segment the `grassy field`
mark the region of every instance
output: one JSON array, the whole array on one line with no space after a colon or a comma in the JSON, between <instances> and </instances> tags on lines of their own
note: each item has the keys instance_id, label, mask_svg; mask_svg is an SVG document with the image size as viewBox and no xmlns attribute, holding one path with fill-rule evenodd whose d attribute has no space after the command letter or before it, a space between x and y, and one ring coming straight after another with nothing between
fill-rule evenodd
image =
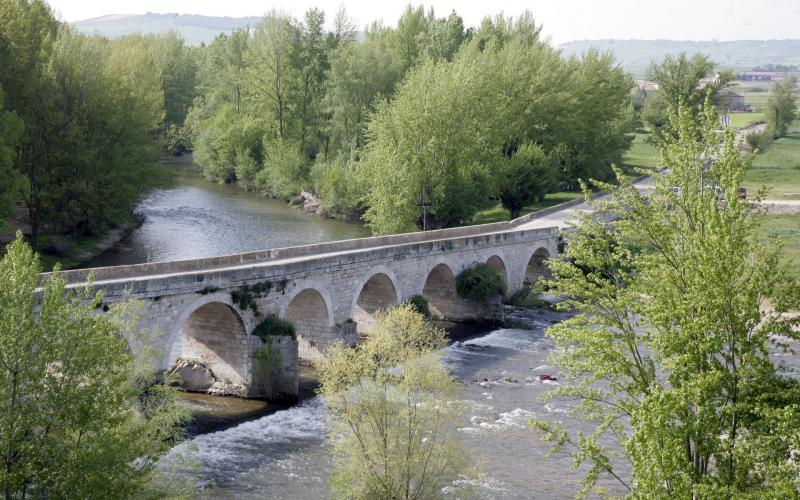
<instances>
[{"instance_id":1,"label":"grassy field","mask_svg":"<svg viewBox=\"0 0 800 500\"><path fill-rule=\"evenodd\" d=\"M764 113L758 112L732 112L730 115L731 122L729 127L737 129L745 127L755 122L765 121Z\"/></svg>"},{"instance_id":2,"label":"grassy field","mask_svg":"<svg viewBox=\"0 0 800 500\"><path fill-rule=\"evenodd\" d=\"M754 159L752 168L746 174L744 184L748 189L755 191L766 185L772 187L766 197L770 199L800 199L800 121L796 121L788 136L776 141L763 153L758 154Z\"/></svg>"},{"instance_id":3,"label":"grassy field","mask_svg":"<svg viewBox=\"0 0 800 500\"><path fill-rule=\"evenodd\" d=\"M796 279L800 279L800 215L796 214L781 214L779 215L766 215L760 228L759 237L764 241L783 241L784 246L782 250L783 260L788 266L791 278Z\"/></svg>"},{"instance_id":4,"label":"grassy field","mask_svg":"<svg viewBox=\"0 0 800 500\"><path fill-rule=\"evenodd\" d=\"M560 192L547 194L542 202L531 204L523 208L521 215L525 215L557 204L567 202L583 196L582 192ZM500 203L496 206L478 213L474 218L473 224L481 224L506 221L509 221L509 213Z\"/></svg>"},{"instance_id":5,"label":"grassy field","mask_svg":"<svg viewBox=\"0 0 800 500\"><path fill-rule=\"evenodd\" d=\"M653 144L646 142L650 134L638 131L634 135L634 139L630 148L623 157L623 168L627 171L632 171L633 167L655 167L659 166L660 159L659 154L656 148Z\"/></svg>"}]
</instances>

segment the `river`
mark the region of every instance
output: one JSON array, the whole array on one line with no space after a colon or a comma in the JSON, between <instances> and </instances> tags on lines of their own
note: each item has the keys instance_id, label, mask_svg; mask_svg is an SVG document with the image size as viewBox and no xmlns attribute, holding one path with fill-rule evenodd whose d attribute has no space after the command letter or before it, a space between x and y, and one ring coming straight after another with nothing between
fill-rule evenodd
<instances>
[{"instance_id":1,"label":"river","mask_svg":"<svg viewBox=\"0 0 800 500\"><path fill-rule=\"evenodd\" d=\"M584 472L571 469L571 458L564 453L547 458L548 447L527 424L532 417L559 422L572 404L567 401L543 403L539 397L558 381L541 382L538 375L554 373L546 358L554 345L544 334L545 328L565 318L566 314L549 311L517 311L511 313L531 325L532 329L500 329L475 333L441 350L442 360L462 386L458 397L466 409L462 421L454 422L462 444L470 454L481 478L473 484L478 498L526 499L531 498L573 498ZM210 498L265 498L310 499L327 498L332 463L325 439L325 406L319 398L307 394L297 405L220 431L196 435L174 449L163 461L163 466L184 480L190 478ZM618 483L601 481L611 492L624 493ZM183 465L188 456L192 466Z\"/></svg>"},{"instance_id":2,"label":"river","mask_svg":"<svg viewBox=\"0 0 800 500\"><path fill-rule=\"evenodd\" d=\"M208 257L252 251L369 236L369 231L362 225L329 219L306 213L279 200L270 199L255 193L249 193L233 185L217 184L204 179L189 156L168 163L173 179L170 187L152 190L136 208L135 212L144 222L110 250L84 263L81 267L96 267Z\"/></svg>"}]
</instances>

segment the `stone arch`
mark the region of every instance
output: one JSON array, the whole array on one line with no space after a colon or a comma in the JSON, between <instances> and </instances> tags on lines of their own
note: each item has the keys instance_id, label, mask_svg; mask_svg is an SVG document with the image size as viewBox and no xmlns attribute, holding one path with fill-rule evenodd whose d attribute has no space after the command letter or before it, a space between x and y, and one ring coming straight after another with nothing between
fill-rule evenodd
<instances>
[{"instance_id":1,"label":"stone arch","mask_svg":"<svg viewBox=\"0 0 800 500\"><path fill-rule=\"evenodd\" d=\"M441 319L447 319L456 317L456 312L459 302L456 290L455 276L450 267L444 263L438 263L427 275L422 291L422 295L427 299L429 307L434 318Z\"/></svg>"},{"instance_id":2,"label":"stone arch","mask_svg":"<svg viewBox=\"0 0 800 500\"><path fill-rule=\"evenodd\" d=\"M396 280L390 271L382 269L372 271L368 278L361 283L356 289L356 293L351 311L356 324L358 338L362 338L365 333L374 322L374 313L398 304L400 300L399 288Z\"/></svg>"},{"instance_id":3,"label":"stone arch","mask_svg":"<svg viewBox=\"0 0 800 500\"><path fill-rule=\"evenodd\" d=\"M230 303L216 300L205 300L195 307L189 308L181 318L178 351L175 362L177 366L183 365L179 372L182 384L187 390L207 391L219 384L215 389L227 393L244 394L249 381L250 359L249 338L247 326L243 318ZM208 371L197 367L198 363ZM212 378L208 377L209 371Z\"/></svg>"},{"instance_id":4,"label":"stone arch","mask_svg":"<svg viewBox=\"0 0 800 500\"><path fill-rule=\"evenodd\" d=\"M510 287L510 282L507 267L503 258L498 255L493 255L486 260L486 265L495 270L500 274L506 284L507 288Z\"/></svg>"},{"instance_id":5,"label":"stone arch","mask_svg":"<svg viewBox=\"0 0 800 500\"><path fill-rule=\"evenodd\" d=\"M550 276L550 272L546 265L546 260L550 258L550 253L545 247L540 247L534 251L528 262L525 273L524 281L524 285L529 286L535 283L541 278Z\"/></svg>"},{"instance_id":6,"label":"stone arch","mask_svg":"<svg viewBox=\"0 0 800 500\"><path fill-rule=\"evenodd\" d=\"M295 325L297 336L299 358L304 361L309 361L320 356L323 349L327 346L332 328L332 313L330 303L322 293L314 288L301 288L292 295L284 312L283 318L291 322Z\"/></svg>"}]
</instances>

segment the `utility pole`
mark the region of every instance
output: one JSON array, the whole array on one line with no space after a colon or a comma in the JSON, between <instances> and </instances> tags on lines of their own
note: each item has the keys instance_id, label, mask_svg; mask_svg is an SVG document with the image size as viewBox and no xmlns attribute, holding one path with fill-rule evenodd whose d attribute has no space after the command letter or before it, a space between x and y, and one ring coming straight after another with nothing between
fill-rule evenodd
<instances>
[{"instance_id":1,"label":"utility pole","mask_svg":"<svg viewBox=\"0 0 800 500\"><path fill-rule=\"evenodd\" d=\"M424 184L423 184L420 191L420 201L418 205L422 210L423 231L427 231L427 210L433 206L426 200L426 188Z\"/></svg>"}]
</instances>

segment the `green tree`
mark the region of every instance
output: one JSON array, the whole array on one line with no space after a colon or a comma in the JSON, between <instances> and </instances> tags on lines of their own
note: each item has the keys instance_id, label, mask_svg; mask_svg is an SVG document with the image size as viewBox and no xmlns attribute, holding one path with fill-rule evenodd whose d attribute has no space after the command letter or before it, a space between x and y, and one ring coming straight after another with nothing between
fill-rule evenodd
<instances>
[{"instance_id":1,"label":"green tree","mask_svg":"<svg viewBox=\"0 0 800 500\"><path fill-rule=\"evenodd\" d=\"M700 81L711 76L716 64L705 55L698 52L690 58L686 53L682 53L677 56L666 56L661 62L653 62L649 69L649 78L658 83L659 87L658 91L662 93L672 113L676 112L679 106L683 105L693 107L702 106L705 98L704 88L700 88Z\"/></svg>"},{"instance_id":2,"label":"green tree","mask_svg":"<svg viewBox=\"0 0 800 500\"><path fill-rule=\"evenodd\" d=\"M774 335L797 338L798 317L784 314L800 306L794 285L787 285L779 248L766 247L756 236L759 219L754 205L736 196L747 166L729 131L720 142L717 115L707 103L699 121L689 109L682 106L670 125L675 132L660 149L667 173L656 177L652 194L641 194L618 173L619 187L603 184L614 195L611 200L594 203L596 213L581 215L567 246L565 259L549 262L555 278L545 284L566 299L560 308L581 310L579 314L547 330L558 346L550 361L562 371L562 384L546 397L565 396L579 400L572 414L593 424L593 431L573 436L559 424L536 423L560 447L571 443L576 464L589 464L581 495L588 494L600 476L609 475L620 479L634 497L693 498L796 497L800 467L794 457L800 443L800 384L779 374L768 353ZM631 462L631 477L622 477L619 460Z\"/></svg>"},{"instance_id":3,"label":"green tree","mask_svg":"<svg viewBox=\"0 0 800 500\"><path fill-rule=\"evenodd\" d=\"M396 85L402 76L400 64L387 41L387 30L381 26L375 25L366 30L364 42L342 42L330 53L330 71L327 78L326 87L325 106L329 117L326 132L326 142L323 148L326 159L341 153L348 155L353 151L361 148L365 145L364 131L368 116L374 109L381 96L387 97L394 94Z\"/></svg>"},{"instance_id":4,"label":"green tree","mask_svg":"<svg viewBox=\"0 0 800 500\"><path fill-rule=\"evenodd\" d=\"M205 176L214 181L228 183L239 182L244 189L255 189L255 176L262 169L265 155L262 140L265 133L264 125L247 113L238 111L233 103L226 103L201 124L199 134L195 141L195 159L202 169Z\"/></svg>"},{"instance_id":5,"label":"green tree","mask_svg":"<svg viewBox=\"0 0 800 500\"><path fill-rule=\"evenodd\" d=\"M794 92L796 85L794 80L790 78L786 78L773 84L765 112L765 117L768 123L768 131L775 139L786 136L791 124L797 116L797 108L796 99Z\"/></svg>"},{"instance_id":6,"label":"green tree","mask_svg":"<svg viewBox=\"0 0 800 500\"><path fill-rule=\"evenodd\" d=\"M378 315L375 325L364 342L355 348L338 344L329 350L326 357L318 363L321 383L320 392L328 405L331 425L329 431L334 457L332 488L334 497L359 499L378 498L426 499L444 497L443 489L468 471L466 457L459 445L455 427L460 413L452 401L457 386L434 352L446 344L444 332L436 328L409 305L405 304Z\"/></svg>"},{"instance_id":7,"label":"green tree","mask_svg":"<svg viewBox=\"0 0 800 500\"><path fill-rule=\"evenodd\" d=\"M296 83L296 75L291 62L293 37L296 28L292 19L287 14L272 10L256 28L246 56L246 83L250 101L248 112L264 114L274 129L274 136L281 140L290 138L296 117L292 114L290 95Z\"/></svg>"},{"instance_id":8,"label":"green tree","mask_svg":"<svg viewBox=\"0 0 800 500\"><path fill-rule=\"evenodd\" d=\"M3 408L0 414L0 446L3 466L0 470L0 486L6 498L43 497L119 498L134 495L147 486L156 471L157 460L181 434L180 422L185 416L176 404L174 390L156 381L152 371L137 365L127 348L122 319L110 314L97 314L96 309L102 301L102 294L93 295L90 289L69 292L57 273L44 280L38 290L41 269L38 259L19 234L0 263L0 279L4 284L0 292L0 394Z\"/></svg>"},{"instance_id":9,"label":"green tree","mask_svg":"<svg viewBox=\"0 0 800 500\"><path fill-rule=\"evenodd\" d=\"M5 225L4 218L11 214L15 208L16 202L23 188L21 176L13 167L13 160L16 146L22 135L25 126L15 113L3 110L4 92L0 86L0 229Z\"/></svg>"},{"instance_id":10,"label":"green tree","mask_svg":"<svg viewBox=\"0 0 800 500\"><path fill-rule=\"evenodd\" d=\"M525 144L509 158L502 158L493 172L497 191L503 207L509 211L509 218L513 219L519 217L523 208L534 201L541 201L547 193L551 192L557 187L558 174L552 162L539 145Z\"/></svg>"},{"instance_id":11,"label":"green tree","mask_svg":"<svg viewBox=\"0 0 800 500\"><path fill-rule=\"evenodd\" d=\"M51 82L43 77L58 28L58 24L46 2L39 0L30 2L17 0L1 0L0 5L0 68L0 85L6 92L6 107L22 119L25 127L23 138L15 156L15 168L24 174L26 183L24 199L28 212L33 245L37 244L42 222L41 210L43 204L41 193L45 188L48 168L55 153L52 142L43 140L49 133L52 126L52 97L55 92Z\"/></svg>"},{"instance_id":12,"label":"green tree","mask_svg":"<svg viewBox=\"0 0 800 500\"><path fill-rule=\"evenodd\" d=\"M458 57L452 64L437 64L429 59L413 68L391 102L381 104L368 125L367 134L368 141L359 170L368 181L365 202L368 207L365 217L375 232L382 234L406 231L419 227L447 227L468 222L477 211L486 206L489 200L489 166L500 150L496 136L487 132L487 117L493 117L490 99L486 99L485 80L476 76L475 61ZM419 205L421 201L432 206L423 222Z\"/></svg>"},{"instance_id":13,"label":"green tree","mask_svg":"<svg viewBox=\"0 0 800 500\"><path fill-rule=\"evenodd\" d=\"M466 35L462 18L453 10L448 17L434 20L430 25L430 31L425 51L427 55L436 59L442 59L451 61L466 38Z\"/></svg>"},{"instance_id":14,"label":"green tree","mask_svg":"<svg viewBox=\"0 0 800 500\"><path fill-rule=\"evenodd\" d=\"M654 105L650 107L645 116L648 120L648 124L653 132L660 133L664 126L669 124L669 117L677 112L678 108L682 105L691 109L696 116L702 115L702 106L708 94L713 101L721 89L725 88L735 76L730 72L724 71L712 76L716 64L707 56L699 52L690 57L685 52L675 56L668 55L660 62L653 61L648 71L648 78L658 83L660 88L647 99L656 99Z\"/></svg>"},{"instance_id":15,"label":"green tree","mask_svg":"<svg viewBox=\"0 0 800 500\"><path fill-rule=\"evenodd\" d=\"M255 179L255 186L263 193L270 194L287 199L307 186L309 174L308 164L296 144L289 141L270 141L268 137L264 139L265 161L264 167L257 175Z\"/></svg>"},{"instance_id":16,"label":"green tree","mask_svg":"<svg viewBox=\"0 0 800 500\"><path fill-rule=\"evenodd\" d=\"M237 110L241 110L245 84L247 63L246 56L249 45L249 34L247 29L235 29L230 34L224 33L219 34L206 49L199 54L198 73L198 86L201 94L209 106L221 105L225 103L232 103Z\"/></svg>"},{"instance_id":17,"label":"green tree","mask_svg":"<svg viewBox=\"0 0 800 500\"><path fill-rule=\"evenodd\" d=\"M148 48L159 71L164 99L164 121L161 133L165 152L171 155L180 154L186 150L188 146L185 134L182 130L188 111L196 96L197 76L198 69L195 58L190 48L185 45L183 40L174 30L164 34L143 36L140 42Z\"/></svg>"},{"instance_id":18,"label":"green tree","mask_svg":"<svg viewBox=\"0 0 800 500\"><path fill-rule=\"evenodd\" d=\"M422 4L415 9L409 3L399 19L396 30L394 30L392 40L397 59L400 63L401 67L401 72L405 73L409 69L417 63L421 51L424 46L428 27L428 23Z\"/></svg>"},{"instance_id":19,"label":"green tree","mask_svg":"<svg viewBox=\"0 0 800 500\"><path fill-rule=\"evenodd\" d=\"M300 125L299 136L299 147L302 152L308 151L312 157L316 157L317 151L316 140L312 145L308 144L309 138L316 139L319 132L321 116L322 99L324 94L325 75L329 68L328 55L333 39L324 32L324 12L315 8L306 11L304 23L300 24L294 32L295 36L293 45L291 62L299 76L299 84L295 88L295 94L293 98Z\"/></svg>"},{"instance_id":20,"label":"green tree","mask_svg":"<svg viewBox=\"0 0 800 500\"><path fill-rule=\"evenodd\" d=\"M613 177L611 165L621 163L623 155L630 146L633 137L627 134L632 131L628 111L631 99L630 91L633 87L633 82L628 74L616 64L612 54L590 50L579 59L571 59L565 63L569 81L569 105L560 119L554 121L559 130L553 134L560 143L551 154L560 163L561 181L568 185L577 185L579 179L594 179L607 180Z\"/></svg>"}]
</instances>

